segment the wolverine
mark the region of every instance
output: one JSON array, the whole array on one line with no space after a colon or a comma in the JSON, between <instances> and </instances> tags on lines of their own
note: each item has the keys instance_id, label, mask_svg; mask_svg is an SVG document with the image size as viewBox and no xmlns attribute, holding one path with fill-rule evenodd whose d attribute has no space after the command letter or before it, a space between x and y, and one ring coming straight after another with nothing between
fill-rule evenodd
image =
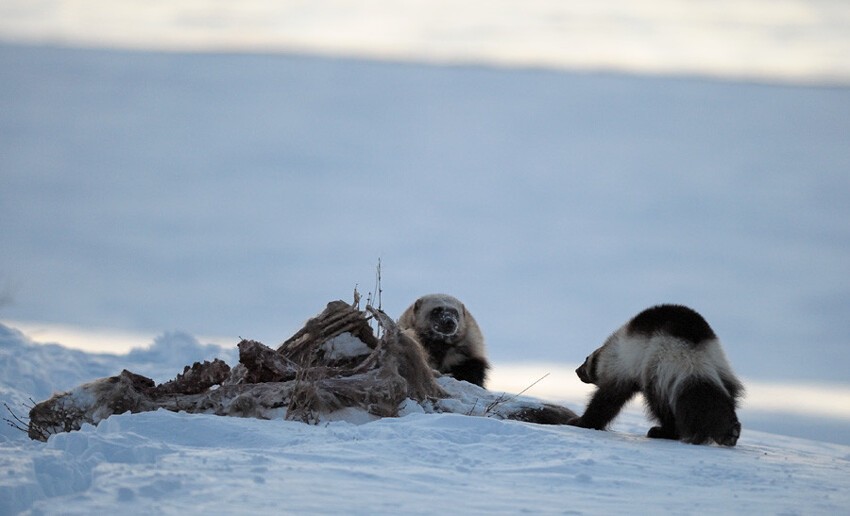
<instances>
[{"instance_id":1,"label":"wolverine","mask_svg":"<svg viewBox=\"0 0 850 516\"><path fill-rule=\"evenodd\" d=\"M427 354L431 367L444 374L448 374L459 380L465 381L483 387L490 367L486 354L483 335L476 321L463 303L454 297L444 294L431 294L418 298L399 318L398 325L400 329L412 332Z\"/></svg>"},{"instance_id":2,"label":"wolverine","mask_svg":"<svg viewBox=\"0 0 850 516\"><path fill-rule=\"evenodd\" d=\"M713 442L726 446L734 446L740 436L741 426L736 413L739 398L743 395L743 385L734 374L715 333L699 313L685 306L666 304L644 310L612 334L602 346L589 355L576 372L581 381L598 386L583 415L568 423L585 428L605 429L617 415L625 403L639 392L643 393L649 416L659 424L648 431L648 437L672 439L694 444Z\"/></svg>"}]
</instances>

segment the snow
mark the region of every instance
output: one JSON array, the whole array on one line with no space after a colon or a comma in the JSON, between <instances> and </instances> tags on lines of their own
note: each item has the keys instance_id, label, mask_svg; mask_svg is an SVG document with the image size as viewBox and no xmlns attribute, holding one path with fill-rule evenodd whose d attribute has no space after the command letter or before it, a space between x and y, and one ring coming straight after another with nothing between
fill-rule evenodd
<instances>
[{"instance_id":1,"label":"snow","mask_svg":"<svg viewBox=\"0 0 850 516\"><path fill-rule=\"evenodd\" d=\"M344 332L339 335L323 343L320 348L325 354L326 360L340 360L348 358L353 358L371 353L371 350L366 344L348 332Z\"/></svg>"},{"instance_id":2,"label":"snow","mask_svg":"<svg viewBox=\"0 0 850 516\"><path fill-rule=\"evenodd\" d=\"M513 513L627 513L639 508L646 513L717 513L839 514L850 504L850 446L770 434L749 428L746 410L742 412L743 434L736 447L697 446L645 438L648 423L637 410L622 413L611 432L523 423L482 416L494 398L518 404L517 392L491 392L445 377L439 384L452 394L453 409L478 415L426 413L421 406L409 400L398 418L378 419L356 410L338 411L316 426L283 420L282 415L266 420L167 412L113 415L94 426L87 424L79 431L55 434L45 443L29 441L23 433L7 426L0 434L0 514L87 514L120 511L128 514L173 513L257 514L346 512L354 514ZM159 373L160 382L181 371L186 358L207 359L219 356L235 365L234 350L201 344L185 335L163 335L148 349L121 355L90 354L57 346L34 343L14 329L0 325L0 398L20 414L29 397L40 401L52 392L125 369ZM173 357L166 352L171 347L180 351Z\"/></svg>"},{"instance_id":3,"label":"snow","mask_svg":"<svg viewBox=\"0 0 850 516\"><path fill-rule=\"evenodd\" d=\"M561 427L549 427L457 415L413 415L358 425L340 421L317 427L285 421L266 421L161 412L114 416L95 428L55 436L44 446L22 445L2 458L4 514L30 508L33 513L87 514L121 510L128 513L296 513L406 514L465 513L627 513L635 511L674 513L736 513L839 514L850 501L846 471L850 449L756 433L733 450L654 441L641 437Z\"/></svg>"}]
</instances>

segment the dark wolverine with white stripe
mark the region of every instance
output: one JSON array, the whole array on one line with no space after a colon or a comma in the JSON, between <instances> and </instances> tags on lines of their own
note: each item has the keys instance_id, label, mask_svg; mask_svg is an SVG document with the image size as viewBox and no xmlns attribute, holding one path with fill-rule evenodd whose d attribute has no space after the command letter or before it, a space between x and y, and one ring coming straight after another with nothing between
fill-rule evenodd
<instances>
[{"instance_id":1,"label":"dark wolverine with white stripe","mask_svg":"<svg viewBox=\"0 0 850 516\"><path fill-rule=\"evenodd\" d=\"M610 336L603 346L594 351L576 371L581 381L598 386L582 416L569 423L584 428L605 429L629 399L639 392L644 395L649 415L659 423L648 431L648 437L674 439L694 444L713 443L734 447L740 435L741 427L736 414L738 400L743 394L743 386L733 372L716 335L701 315L688 307L667 304L653 307L641 312Z\"/></svg>"}]
</instances>

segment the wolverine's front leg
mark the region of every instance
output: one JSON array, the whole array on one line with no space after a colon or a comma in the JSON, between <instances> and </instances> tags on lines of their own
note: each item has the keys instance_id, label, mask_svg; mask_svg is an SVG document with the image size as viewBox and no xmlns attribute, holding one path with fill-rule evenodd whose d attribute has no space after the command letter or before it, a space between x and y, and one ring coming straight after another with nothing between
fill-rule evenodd
<instances>
[{"instance_id":1,"label":"wolverine's front leg","mask_svg":"<svg viewBox=\"0 0 850 516\"><path fill-rule=\"evenodd\" d=\"M583 415L570 421L570 425L601 430L605 429L608 425L618 414L625 403L630 400L639 389L636 384L628 382L618 382L600 385L592 397Z\"/></svg>"}]
</instances>

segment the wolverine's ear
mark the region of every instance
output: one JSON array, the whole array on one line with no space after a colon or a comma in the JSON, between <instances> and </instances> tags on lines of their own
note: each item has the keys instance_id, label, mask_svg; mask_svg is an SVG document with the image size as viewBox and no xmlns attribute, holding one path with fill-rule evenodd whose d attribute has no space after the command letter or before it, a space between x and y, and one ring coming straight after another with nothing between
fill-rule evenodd
<instances>
[{"instance_id":1,"label":"wolverine's ear","mask_svg":"<svg viewBox=\"0 0 850 516\"><path fill-rule=\"evenodd\" d=\"M418 312L422 302L421 298L415 301L413 308L414 313Z\"/></svg>"}]
</instances>

